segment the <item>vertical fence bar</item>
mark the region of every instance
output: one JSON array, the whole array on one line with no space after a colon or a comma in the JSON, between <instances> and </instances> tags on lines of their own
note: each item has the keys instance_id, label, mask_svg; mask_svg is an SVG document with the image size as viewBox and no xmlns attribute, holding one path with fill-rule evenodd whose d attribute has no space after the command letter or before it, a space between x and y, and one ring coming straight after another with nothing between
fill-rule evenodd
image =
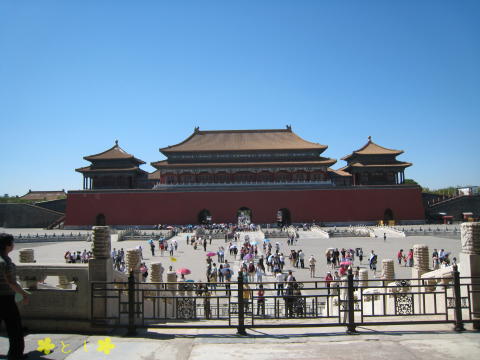
<instances>
[{"instance_id":1,"label":"vertical fence bar","mask_svg":"<svg viewBox=\"0 0 480 360\"><path fill-rule=\"evenodd\" d=\"M351 267L348 269L347 282L348 286L347 291L348 317L347 334L353 334L357 333L356 329L355 320L354 297L354 278Z\"/></svg>"},{"instance_id":2,"label":"vertical fence bar","mask_svg":"<svg viewBox=\"0 0 480 360\"><path fill-rule=\"evenodd\" d=\"M244 320L244 312L243 291L243 272L239 270L238 277L237 285L238 289L238 321L237 334L240 335L247 335L245 328Z\"/></svg>"},{"instance_id":3,"label":"vertical fence bar","mask_svg":"<svg viewBox=\"0 0 480 360\"><path fill-rule=\"evenodd\" d=\"M127 335L132 336L136 335L135 320L135 279L133 273L133 271L131 271L128 280L128 331Z\"/></svg>"},{"instance_id":4,"label":"vertical fence bar","mask_svg":"<svg viewBox=\"0 0 480 360\"><path fill-rule=\"evenodd\" d=\"M454 330L458 332L464 331L465 329L463 323L462 315L461 300L461 299L460 276L458 271L458 267L455 263L455 265L453 265L454 295L455 301L455 323Z\"/></svg>"}]
</instances>

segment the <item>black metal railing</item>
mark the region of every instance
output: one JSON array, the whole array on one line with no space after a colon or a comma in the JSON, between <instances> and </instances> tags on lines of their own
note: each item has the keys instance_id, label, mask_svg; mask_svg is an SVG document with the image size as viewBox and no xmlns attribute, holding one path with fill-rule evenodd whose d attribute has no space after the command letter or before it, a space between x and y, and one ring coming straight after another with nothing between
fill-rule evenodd
<instances>
[{"instance_id":1,"label":"black metal railing","mask_svg":"<svg viewBox=\"0 0 480 360\"><path fill-rule=\"evenodd\" d=\"M144 283L136 281L131 273L128 283L114 283L98 282L92 283L92 325L107 327L126 327L132 335L137 328L236 328L239 334L245 334L246 328L346 326L348 333L354 333L359 325L404 325L442 323L452 323L456 331L464 331L464 323L478 321L479 314L473 310L472 297L480 292L480 278L461 278L455 266L452 278L425 279L383 280L354 280L351 270L342 280L332 282L314 281L283 283L272 282L246 283L241 272L236 282L210 283Z\"/></svg>"}]
</instances>

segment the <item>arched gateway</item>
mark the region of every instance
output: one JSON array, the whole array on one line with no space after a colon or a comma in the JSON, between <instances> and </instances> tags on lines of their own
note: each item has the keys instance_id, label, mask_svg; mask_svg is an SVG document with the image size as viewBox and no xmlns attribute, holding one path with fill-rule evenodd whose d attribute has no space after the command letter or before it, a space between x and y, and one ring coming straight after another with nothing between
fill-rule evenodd
<instances>
[{"instance_id":1,"label":"arched gateway","mask_svg":"<svg viewBox=\"0 0 480 360\"><path fill-rule=\"evenodd\" d=\"M242 207L237 210L237 224L240 226L249 226L252 221L252 210L246 207Z\"/></svg>"},{"instance_id":2,"label":"arched gateway","mask_svg":"<svg viewBox=\"0 0 480 360\"><path fill-rule=\"evenodd\" d=\"M291 223L291 214L290 210L286 208L282 208L277 211L277 221L278 225L284 226L292 224Z\"/></svg>"},{"instance_id":3,"label":"arched gateway","mask_svg":"<svg viewBox=\"0 0 480 360\"><path fill-rule=\"evenodd\" d=\"M201 224L207 224L211 223L212 217L210 211L207 209L202 209L198 214L198 223Z\"/></svg>"}]
</instances>

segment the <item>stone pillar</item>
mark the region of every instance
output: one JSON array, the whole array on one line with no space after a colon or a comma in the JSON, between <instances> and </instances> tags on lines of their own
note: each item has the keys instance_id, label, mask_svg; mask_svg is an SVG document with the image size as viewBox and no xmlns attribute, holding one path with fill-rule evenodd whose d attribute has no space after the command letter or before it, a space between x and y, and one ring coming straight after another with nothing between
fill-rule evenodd
<instances>
[{"instance_id":1,"label":"stone pillar","mask_svg":"<svg viewBox=\"0 0 480 360\"><path fill-rule=\"evenodd\" d=\"M95 226L93 229L93 242L92 244L93 258L89 260L88 266L89 272L89 282L113 282L113 262L111 256L111 241L109 228L106 226ZM94 316L99 318L114 317L115 305L112 299L102 298L98 298L92 303ZM118 293L105 291L96 291L95 294L105 296L114 296ZM89 286L89 294L90 292L91 286Z\"/></svg>"},{"instance_id":2,"label":"stone pillar","mask_svg":"<svg viewBox=\"0 0 480 360\"><path fill-rule=\"evenodd\" d=\"M429 268L430 260L429 249L427 245L419 244L413 246L414 265L412 269L412 278L419 278L425 273L430 271Z\"/></svg>"},{"instance_id":3,"label":"stone pillar","mask_svg":"<svg viewBox=\"0 0 480 360\"><path fill-rule=\"evenodd\" d=\"M111 246L110 231L108 226L94 226L93 229L93 243L92 247L93 253L95 259L107 259L111 258Z\"/></svg>"},{"instance_id":4,"label":"stone pillar","mask_svg":"<svg viewBox=\"0 0 480 360\"><path fill-rule=\"evenodd\" d=\"M459 255L459 271L461 277L480 277L480 222L472 222L470 223L461 223L461 239L462 249ZM471 283L476 282L476 285L472 285L471 301L472 311L475 313L473 327L478 330L480 329L480 302L480 287L478 279L461 279L461 283ZM462 296L466 296L466 291L465 287L461 287Z\"/></svg>"},{"instance_id":5,"label":"stone pillar","mask_svg":"<svg viewBox=\"0 0 480 360\"><path fill-rule=\"evenodd\" d=\"M151 273L150 278L151 282L163 282L163 274L165 269L163 267L161 263L152 263L151 266Z\"/></svg>"},{"instance_id":6,"label":"stone pillar","mask_svg":"<svg viewBox=\"0 0 480 360\"><path fill-rule=\"evenodd\" d=\"M359 286L366 287L364 286L368 286L368 269L360 269L359 272Z\"/></svg>"},{"instance_id":7,"label":"stone pillar","mask_svg":"<svg viewBox=\"0 0 480 360\"><path fill-rule=\"evenodd\" d=\"M72 283L68 280L67 276L63 275L58 276L59 282L60 283L56 286L63 289L72 289Z\"/></svg>"},{"instance_id":8,"label":"stone pillar","mask_svg":"<svg viewBox=\"0 0 480 360\"><path fill-rule=\"evenodd\" d=\"M167 272L167 290L175 292L177 288L177 284L173 284L177 282L177 276L175 272Z\"/></svg>"},{"instance_id":9,"label":"stone pillar","mask_svg":"<svg viewBox=\"0 0 480 360\"><path fill-rule=\"evenodd\" d=\"M382 262L382 270L381 277L383 281L384 279L384 284L385 286L389 283L393 281L395 279L394 266L394 260L390 259L383 259Z\"/></svg>"},{"instance_id":10,"label":"stone pillar","mask_svg":"<svg viewBox=\"0 0 480 360\"><path fill-rule=\"evenodd\" d=\"M37 289L37 282L40 281L44 281L45 277L41 279L36 277L20 277L20 284L21 284L23 288L33 289ZM19 251L19 262L22 263L34 263L36 262L34 258L34 250L32 249L22 249L20 250Z\"/></svg>"},{"instance_id":11,"label":"stone pillar","mask_svg":"<svg viewBox=\"0 0 480 360\"><path fill-rule=\"evenodd\" d=\"M130 249L126 251L126 264L127 274L130 274L131 271L133 271L135 280L137 282L141 282L141 275L140 271L141 261L141 257L140 250L138 249Z\"/></svg>"},{"instance_id":12,"label":"stone pillar","mask_svg":"<svg viewBox=\"0 0 480 360\"><path fill-rule=\"evenodd\" d=\"M34 254L34 250L32 249L23 249L19 250L19 262L22 263L35 263Z\"/></svg>"}]
</instances>

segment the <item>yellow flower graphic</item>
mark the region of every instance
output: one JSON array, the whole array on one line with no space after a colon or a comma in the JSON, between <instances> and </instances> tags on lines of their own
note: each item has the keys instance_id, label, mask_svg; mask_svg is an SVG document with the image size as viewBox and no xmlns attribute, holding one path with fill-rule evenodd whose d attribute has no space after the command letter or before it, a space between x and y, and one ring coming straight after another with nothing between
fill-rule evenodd
<instances>
[{"instance_id":1,"label":"yellow flower graphic","mask_svg":"<svg viewBox=\"0 0 480 360\"><path fill-rule=\"evenodd\" d=\"M51 342L51 338L50 337L46 337L46 338L42 340L38 340L37 342L39 346L38 345L37 351L42 352L47 355L50 354L51 350L52 350L57 346Z\"/></svg>"},{"instance_id":2,"label":"yellow flower graphic","mask_svg":"<svg viewBox=\"0 0 480 360\"><path fill-rule=\"evenodd\" d=\"M108 355L109 354L111 350L115 348L115 346L112 342L111 344L111 338L109 337L107 337L103 340L99 340L98 343L97 351L99 352L103 352Z\"/></svg>"},{"instance_id":3,"label":"yellow flower graphic","mask_svg":"<svg viewBox=\"0 0 480 360\"><path fill-rule=\"evenodd\" d=\"M172 262L176 262L178 260L174 257L170 257L170 259Z\"/></svg>"}]
</instances>

